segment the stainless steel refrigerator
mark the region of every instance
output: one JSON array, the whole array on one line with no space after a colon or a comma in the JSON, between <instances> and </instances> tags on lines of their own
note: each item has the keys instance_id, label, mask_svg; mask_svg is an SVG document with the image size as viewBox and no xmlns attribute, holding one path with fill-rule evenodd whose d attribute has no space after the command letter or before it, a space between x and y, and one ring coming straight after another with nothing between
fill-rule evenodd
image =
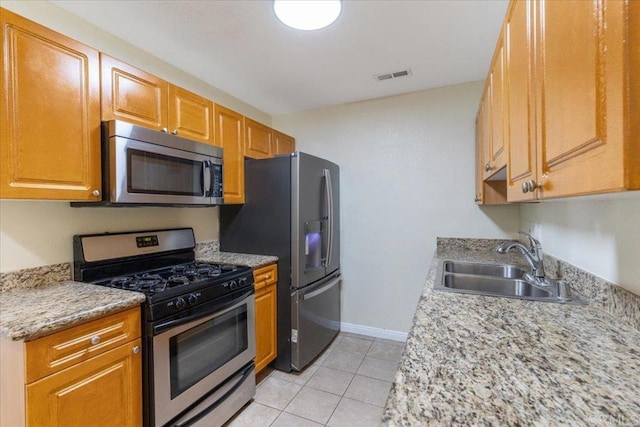
<instances>
[{"instance_id":1,"label":"stainless steel refrigerator","mask_svg":"<svg viewBox=\"0 0 640 427\"><path fill-rule=\"evenodd\" d=\"M266 159L245 159L245 205L223 205L220 209L220 247L222 251L274 255L278 256L278 355L273 365L280 370L300 370L308 364L330 343L340 330L340 231L339 208L339 165L305 153L296 152L290 155Z\"/></svg>"}]
</instances>

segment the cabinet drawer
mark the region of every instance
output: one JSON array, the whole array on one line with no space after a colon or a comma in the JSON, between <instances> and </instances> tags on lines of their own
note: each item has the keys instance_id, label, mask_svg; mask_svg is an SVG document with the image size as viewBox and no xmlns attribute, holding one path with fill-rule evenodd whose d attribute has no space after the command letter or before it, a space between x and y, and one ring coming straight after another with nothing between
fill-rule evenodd
<instances>
[{"instance_id":1,"label":"cabinet drawer","mask_svg":"<svg viewBox=\"0 0 640 427\"><path fill-rule=\"evenodd\" d=\"M26 380L27 384L124 344L141 336L140 309L136 307L125 311L79 325L69 329L25 343L26 359Z\"/></svg>"},{"instance_id":2,"label":"cabinet drawer","mask_svg":"<svg viewBox=\"0 0 640 427\"><path fill-rule=\"evenodd\" d=\"M256 292L263 287L277 282L277 271L276 264L272 264L267 266L256 269L253 271Z\"/></svg>"}]
</instances>

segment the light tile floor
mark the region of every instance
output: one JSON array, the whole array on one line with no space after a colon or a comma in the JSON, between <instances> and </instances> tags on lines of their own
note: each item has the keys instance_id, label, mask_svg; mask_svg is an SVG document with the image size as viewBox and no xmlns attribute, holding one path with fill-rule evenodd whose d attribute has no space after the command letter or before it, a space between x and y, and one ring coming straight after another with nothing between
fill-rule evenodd
<instances>
[{"instance_id":1,"label":"light tile floor","mask_svg":"<svg viewBox=\"0 0 640 427\"><path fill-rule=\"evenodd\" d=\"M265 426L295 427L318 426L345 427L370 427L379 425L388 394L404 347L404 343L348 333L340 333L327 349L310 365L300 373L287 373L267 368L258 375L258 384L254 400L226 424L227 427L256 427Z\"/></svg>"}]
</instances>

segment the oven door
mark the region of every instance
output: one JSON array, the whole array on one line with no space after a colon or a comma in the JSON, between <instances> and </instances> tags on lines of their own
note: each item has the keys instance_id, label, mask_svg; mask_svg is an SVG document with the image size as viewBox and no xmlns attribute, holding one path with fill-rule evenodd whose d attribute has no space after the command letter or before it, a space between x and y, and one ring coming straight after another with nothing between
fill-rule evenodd
<instances>
[{"instance_id":1,"label":"oven door","mask_svg":"<svg viewBox=\"0 0 640 427\"><path fill-rule=\"evenodd\" d=\"M212 198L214 190L213 182L220 182L221 169L220 160L204 155L121 137L114 137L109 139L109 163L108 170L109 202L114 203L153 204L176 204L209 205L213 203Z\"/></svg>"},{"instance_id":2,"label":"oven door","mask_svg":"<svg viewBox=\"0 0 640 427\"><path fill-rule=\"evenodd\" d=\"M254 359L255 355L255 336L254 293L243 296L241 300L217 312L186 323L181 318L179 326L169 328L153 337L153 349L154 405L155 425L163 425L188 408L217 386L221 384ZM167 326L165 322L163 329Z\"/></svg>"}]
</instances>

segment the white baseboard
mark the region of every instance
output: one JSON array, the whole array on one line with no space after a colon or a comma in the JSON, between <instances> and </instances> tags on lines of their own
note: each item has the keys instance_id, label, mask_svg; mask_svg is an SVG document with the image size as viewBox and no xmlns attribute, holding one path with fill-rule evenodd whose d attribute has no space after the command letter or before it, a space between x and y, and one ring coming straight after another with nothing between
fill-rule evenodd
<instances>
[{"instance_id":1,"label":"white baseboard","mask_svg":"<svg viewBox=\"0 0 640 427\"><path fill-rule=\"evenodd\" d=\"M409 333L403 332L384 329L361 325L346 323L342 322L340 326L341 326L341 331L351 333L368 336L379 338L387 339L395 341L406 342L407 337Z\"/></svg>"}]
</instances>

